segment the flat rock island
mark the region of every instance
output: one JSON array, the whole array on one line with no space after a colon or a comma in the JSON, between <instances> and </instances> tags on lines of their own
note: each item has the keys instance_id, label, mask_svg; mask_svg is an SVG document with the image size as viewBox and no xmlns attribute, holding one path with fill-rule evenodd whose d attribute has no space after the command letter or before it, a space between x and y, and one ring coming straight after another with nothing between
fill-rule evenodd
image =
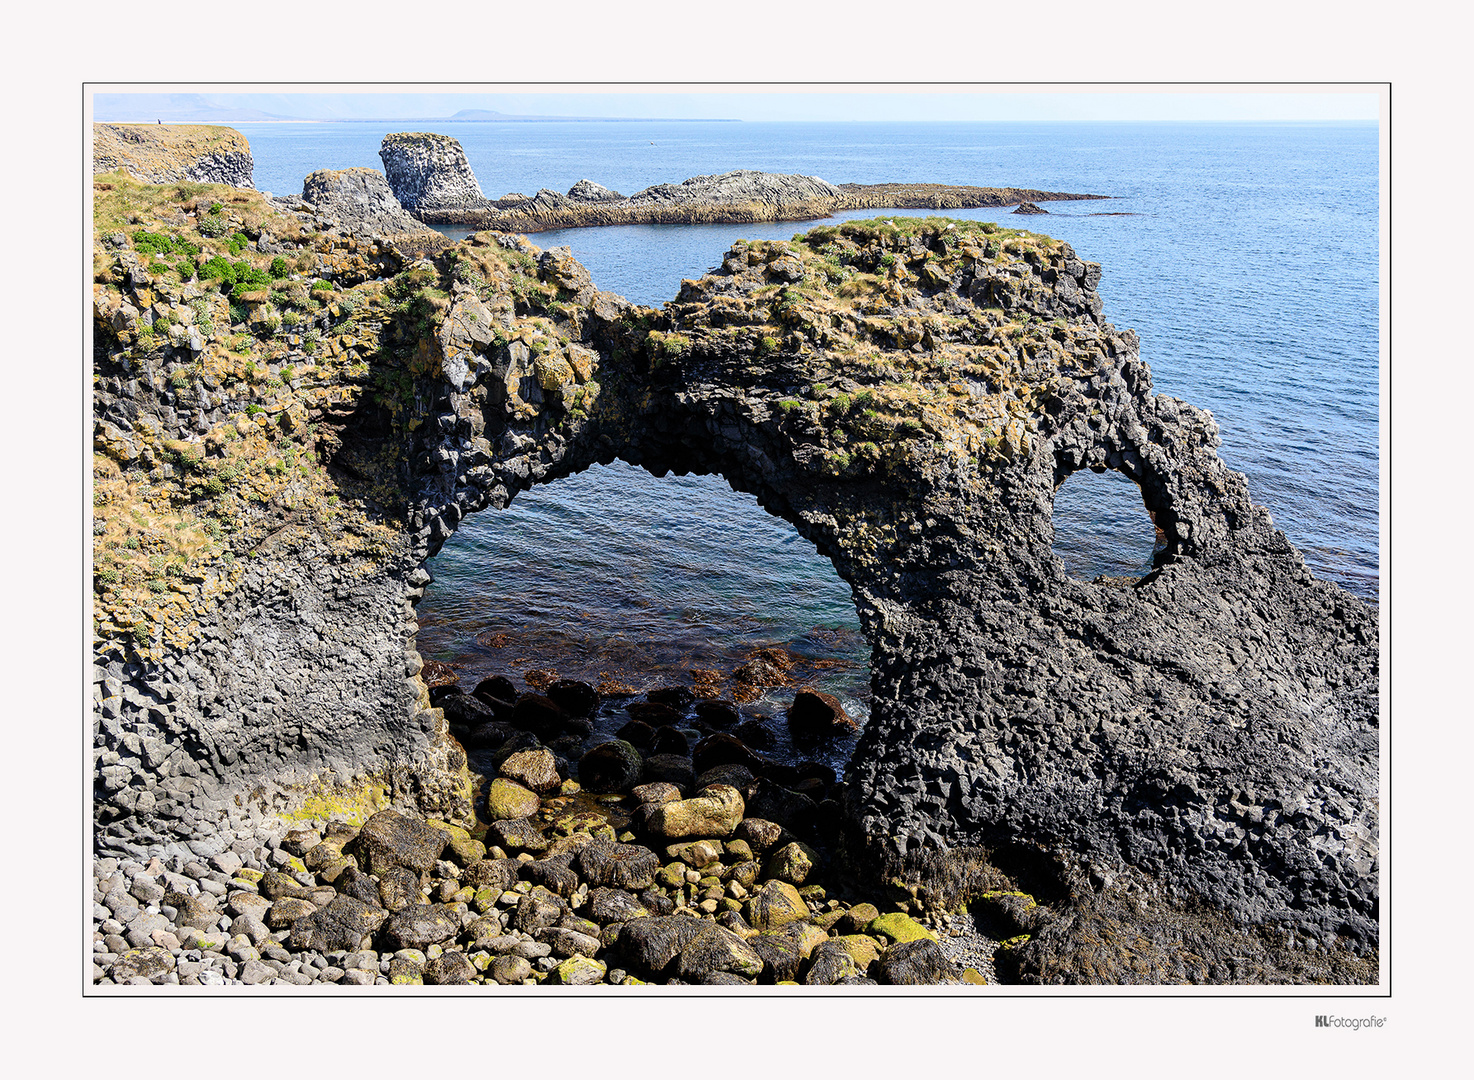
<instances>
[{"instance_id":1,"label":"flat rock island","mask_svg":"<svg viewBox=\"0 0 1474 1080\"><path fill-rule=\"evenodd\" d=\"M300 197L270 200L244 184L144 180L104 158L93 181L94 969L96 984L805 984L1376 983L1379 946L1378 624L1367 604L1313 574L1223 459L1212 415L1155 390L1136 335L1102 319L1101 268L1058 239L984 222L901 216L815 227L789 241L739 241L658 311L601 290L567 248L540 249L519 233L648 213L797 213L861 198L984 198L939 191L881 194L811 178L734 172L624 197L591 181L517 202L485 201L453 139L386 137L384 168L313 173ZM617 459L653 472L718 474L813 543L849 586L871 654L871 714L844 773L767 754L738 684L784 685L785 655L770 650L735 673L635 694L532 670L467 686L416 651L416 607L431 579L424 565L471 514L503 510L520 492ZM1160 535L1152 569L1138 579L1073 580L1052 550L1054 492L1085 468L1133 480ZM820 746L857 726L837 699L795 685L782 722L797 745ZM448 214L479 230L454 245L422 228ZM615 736L595 734L590 717L613 706L629 717ZM974 188L1013 204L1086 196Z\"/></svg>"}]
</instances>

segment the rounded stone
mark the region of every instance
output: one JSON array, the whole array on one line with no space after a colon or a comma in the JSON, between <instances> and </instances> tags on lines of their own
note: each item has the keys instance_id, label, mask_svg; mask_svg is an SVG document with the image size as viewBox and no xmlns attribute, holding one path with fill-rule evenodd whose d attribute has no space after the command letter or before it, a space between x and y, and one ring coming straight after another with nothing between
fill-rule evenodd
<instances>
[{"instance_id":1,"label":"rounded stone","mask_svg":"<svg viewBox=\"0 0 1474 1080\"><path fill-rule=\"evenodd\" d=\"M541 804L538 795L521 784L503 777L497 777L488 787L486 796L488 817L492 820L512 820L530 817L538 812Z\"/></svg>"},{"instance_id":2,"label":"rounded stone","mask_svg":"<svg viewBox=\"0 0 1474 1080\"><path fill-rule=\"evenodd\" d=\"M641 756L634 746L622 740L615 739L592 748L580 758L578 766L579 780L585 790L595 794L627 792L640 782L643 766Z\"/></svg>"}]
</instances>

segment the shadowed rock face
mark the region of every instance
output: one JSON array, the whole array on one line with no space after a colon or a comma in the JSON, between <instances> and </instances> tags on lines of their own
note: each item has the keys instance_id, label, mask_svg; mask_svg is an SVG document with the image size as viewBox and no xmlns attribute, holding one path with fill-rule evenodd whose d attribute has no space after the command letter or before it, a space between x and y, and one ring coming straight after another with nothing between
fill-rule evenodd
<instances>
[{"instance_id":1,"label":"shadowed rock face","mask_svg":"<svg viewBox=\"0 0 1474 1080\"><path fill-rule=\"evenodd\" d=\"M399 397L344 396L318 413L344 500L376 513L383 541L357 577L311 569L331 545L313 531L265 546L247 586L201 605L199 621L219 644L213 651L101 665L118 683L100 745L116 748L147 722L151 760L183 755L217 793L305 780L303 761L345 777L390 769L396 799L454 809L443 718L423 694L404 635L428 577L419 567L471 512L502 507L526 487L620 458L655 472L719 473L814 542L850 585L873 653L873 712L846 777L851 864L945 906L967 898L998 864L1051 861L1088 910L1107 910L1116 880L1153 911L1215 910L1231 924L1288 926L1364 949L1375 945L1377 893L1377 627L1363 603L1309 574L1298 554L1217 456L1218 432L1209 414L1154 392L1134 334L1100 322L1099 269L1059 242L982 223L907 220L814 230L800 243L742 243L659 313L598 291L566 249L539 252L522 239L481 234L456 247L456 259L415 265L394 279L400 322L386 321L373 367L403 375ZM1053 491L1079 468L1116 469L1134 480L1166 541L1151 575L1125 586L1069 580L1051 549ZM100 792L101 813L118 845L215 820L176 785L168 820ZM236 715L242 685L255 712ZM244 741L249 762L227 754Z\"/></svg>"},{"instance_id":2,"label":"shadowed rock face","mask_svg":"<svg viewBox=\"0 0 1474 1080\"><path fill-rule=\"evenodd\" d=\"M121 169L138 179L154 185L183 181L224 184L252 189L253 163L247 139L234 129L212 125L157 125L93 124L93 168L95 174Z\"/></svg>"}]
</instances>

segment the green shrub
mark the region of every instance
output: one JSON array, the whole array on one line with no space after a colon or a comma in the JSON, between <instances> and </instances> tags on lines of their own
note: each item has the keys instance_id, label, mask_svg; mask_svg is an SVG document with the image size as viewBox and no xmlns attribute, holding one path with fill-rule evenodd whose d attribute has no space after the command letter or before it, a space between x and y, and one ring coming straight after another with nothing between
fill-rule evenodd
<instances>
[{"instance_id":1,"label":"green shrub","mask_svg":"<svg viewBox=\"0 0 1474 1080\"><path fill-rule=\"evenodd\" d=\"M259 405L254 403L247 404L245 411L248 416L254 416L264 412L263 408Z\"/></svg>"},{"instance_id":2,"label":"green shrub","mask_svg":"<svg viewBox=\"0 0 1474 1080\"><path fill-rule=\"evenodd\" d=\"M313 282L310 288L309 292L333 292L335 287L329 282L320 279Z\"/></svg>"},{"instance_id":3,"label":"green shrub","mask_svg":"<svg viewBox=\"0 0 1474 1080\"><path fill-rule=\"evenodd\" d=\"M174 238L166 234L149 232L141 229L134 233L132 237L135 249L141 254L152 255L170 254L176 250Z\"/></svg>"},{"instance_id":4,"label":"green shrub","mask_svg":"<svg viewBox=\"0 0 1474 1080\"><path fill-rule=\"evenodd\" d=\"M223 204L217 201L212 203L209 208L209 214L213 216L217 216L223 211Z\"/></svg>"},{"instance_id":5,"label":"green shrub","mask_svg":"<svg viewBox=\"0 0 1474 1080\"><path fill-rule=\"evenodd\" d=\"M212 257L200 268L199 273L202 279L218 282L226 289L233 287L236 281L236 275L234 267L223 257L217 255Z\"/></svg>"},{"instance_id":6,"label":"green shrub","mask_svg":"<svg viewBox=\"0 0 1474 1080\"><path fill-rule=\"evenodd\" d=\"M242 233L236 232L231 236L227 242L227 247L232 255L239 255L250 243L249 238Z\"/></svg>"},{"instance_id":7,"label":"green shrub","mask_svg":"<svg viewBox=\"0 0 1474 1080\"><path fill-rule=\"evenodd\" d=\"M290 272L290 267L286 260L281 256L277 256L272 259L269 269L270 277L275 280L286 278Z\"/></svg>"}]
</instances>

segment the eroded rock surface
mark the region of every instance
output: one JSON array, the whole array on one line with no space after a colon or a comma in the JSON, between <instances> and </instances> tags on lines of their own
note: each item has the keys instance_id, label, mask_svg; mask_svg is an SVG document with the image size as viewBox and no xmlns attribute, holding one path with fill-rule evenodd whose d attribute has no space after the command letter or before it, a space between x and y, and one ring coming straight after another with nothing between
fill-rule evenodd
<instances>
[{"instance_id":1,"label":"eroded rock surface","mask_svg":"<svg viewBox=\"0 0 1474 1080\"><path fill-rule=\"evenodd\" d=\"M380 236L421 251L437 251L449 246L449 242L440 234L426 227L403 209L382 173L365 167L337 170L319 170L305 177L301 199L319 213L336 219L361 236Z\"/></svg>"},{"instance_id":2,"label":"eroded rock surface","mask_svg":"<svg viewBox=\"0 0 1474 1080\"><path fill-rule=\"evenodd\" d=\"M98 124L93 125L93 174L105 173L120 169L137 179L152 184L163 184L181 181L222 184L252 189L253 162L248 142L243 135L231 128L213 125Z\"/></svg>"},{"instance_id":3,"label":"eroded rock surface","mask_svg":"<svg viewBox=\"0 0 1474 1080\"><path fill-rule=\"evenodd\" d=\"M486 202L460 143L451 137L430 133L391 133L382 140L380 153L388 183L403 208L421 215L431 211L480 206Z\"/></svg>"},{"instance_id":4,"label":"eroded rock surface","mask_svg":"<svg viewBox=\"0 0 1474 1080\"><path fill-rule=\"evenodd\" d=\"M483 232L430 261L322 247L296 250L329 289L302 289L296 334L252 323L221 330L249 302L200 279L174 286L133 249L136 234L98 230L98 845L141 856L176 845L204 857L230 846L216 837L241 817L320 798L407 803L454 821L470 814L461 753L417 676L412 607L429 579L420 567L469 513L502 507L524 489L618 457L656 472L718 472L813 541L851 585L873 653L873 711L847 775L848 861L866 877L896 881L921 907L951 907L1008 874L1051 877L1079 911L1217 912L1219 939L1241 927L1283 927L1362 952L1375 948L1377 903L1377 625L1363 603L1313 576L1218 454L1210 415L1154 391L1135 336L1100 321L1099 267L1060 242L983 223L904 219L813 230L799 243L742 243L659 313L599 291L565 248L542 253L521 238ZM1135 481L1166 542L1153 573L1127 586L1069 580L1051 549L1053 491L1080 468L1118 470ZM1029 969L1043 972L1085 940L1062 927ZM502 821L489 832L511 850L546 842L524 823ZM200 340L141 329L183 324L214 324ZM152 229L191 228L165 204Z\"/></svg>"}]
</instances>

